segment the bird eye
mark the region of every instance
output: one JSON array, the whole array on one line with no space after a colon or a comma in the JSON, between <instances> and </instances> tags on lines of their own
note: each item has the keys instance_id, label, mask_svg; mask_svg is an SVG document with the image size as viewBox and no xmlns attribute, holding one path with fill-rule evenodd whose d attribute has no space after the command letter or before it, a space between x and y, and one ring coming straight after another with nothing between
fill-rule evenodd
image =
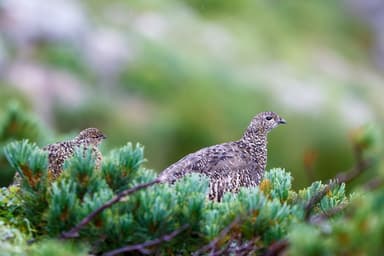
<instances>
[{"instance_id":1,"label":"bird eye","mask_svg":"<svg viewBox=\"0 0 384 256\"><path fill-rule=\"evenodd\" d=\"M269 121L272 120L272 116L267 116L266 119L267 120Z\"/></svg>"}]
</instances>

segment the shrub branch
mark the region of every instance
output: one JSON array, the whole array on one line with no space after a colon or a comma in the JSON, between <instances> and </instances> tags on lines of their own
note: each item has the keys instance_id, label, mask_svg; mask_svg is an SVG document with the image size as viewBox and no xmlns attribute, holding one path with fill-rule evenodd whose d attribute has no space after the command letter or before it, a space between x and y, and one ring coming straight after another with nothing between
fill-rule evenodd
<instances>
[{"instance_id":1,"label":"shrub branch","mask_svg":"<svg viewBox=\"0 0 384 256\"><path fill-rule=\"evenodd\" d=\"M125 197L138 191L149 187L160 182L157 178L155 180L146 183L140 184L132 188L127 189L121 192L114 197L110 200L92 212L84 218L74 227L70 230L66 232L62 232L61 234L61 238L64 239L75 238L79 236L79 231L86 225L94 219L95 217L106 209L117 203L123 199Z\"/></svg>"},{"instance_id":2,"label":"shrub branch","mask_svg":"<svg viewBox=\"0 0 384 256\"><path fill-rule=\"evenodd\" d=\"M219 235L214 238L210 243L202 247L191 255L196 256L203 254L204 252L211 251L210 255L216 255L214 254L217 247L218 242L222 240L234 227L240 223L241 219L238 215L234 220L221 231Z\"/></svg>"},{"instance_id":3,"label":"shrub branch","mask_svg":"<svg viewBox=\"0 0 384 256\"><path fill-rule=\"evenodd\" d=\"M103 256L112 256L117 255L123 253L134 251L138 251L143 254L151 254L151 249L150 251L147 247L158 245L164 242L168 242L187 229L190 225L186 224L174 231L161 237L138 244L125 246L105 253L104 252Z\"/></svg>"},{"instance_id":4,"label":"shrub branch","mask_svg":"<svg viewBox=\"0 0 384 256\"><path fill-rule=\"evenodd\" d=\"M357 161L354 167L349 170L345 172L342 172L336 175L336 177L332 180L321 190L311 198L305 207L304 220L309 221L311 216L310 215L313 208L317 203L319 203L326 194L335 187L340 185L344 183L352 182L351 181L359 176L366 170L372 166L374 161L371 159L364 159L362 150L358 147L356 147L355 152L356 157Z\"/></svg>"}]
</instances>

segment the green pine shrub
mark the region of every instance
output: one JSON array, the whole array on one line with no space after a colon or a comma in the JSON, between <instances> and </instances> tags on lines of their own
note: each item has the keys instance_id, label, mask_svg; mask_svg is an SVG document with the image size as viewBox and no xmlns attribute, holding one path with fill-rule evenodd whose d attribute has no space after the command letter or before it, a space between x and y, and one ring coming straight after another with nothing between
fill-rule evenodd
<instances>
[{"instance_id":1,"label":"green pine shrub","mask_svg":"<svg viewBox=\"0 0 384 256\"><path fill-rule=\"evenodd\" d=\"M333 181L328 184L320 181L315 181L308 187L298 190L293 189L291 173L279 168L272 169L266 172L260 186L252 188L243 188L236 194L228 193L224 195L222 202L207 201L208 179L197 174L188 175L171 185L157 183L124 197L118 202L108 207L80 229L77 235L69 241L62 237L91 213L123 192L156 179L157 173L144 167L144 148L139 144L134 145L129 143L104 155L102 165L97 169L95 156L91 151L80 147L75 150L73 157L65 161L63 173L56 181L51 180L47 172L48 162L47 152L41 149L43 129L19 109L12 108L3 124L3 131L15 131L14 135L8 132L1 152L10 168L20 176L20 185L0 189L0 255L48 255L53 251L60 255L85 255L89 253L101 254L129 245L137 245L152 241L152 245L135 252L163 255L197 255L221 252L225 254L235 254L242 250L259 255L269 252L279 243L285 246L284 253L291 255L333 255L362 254L377 255L382 249L384 223L381 219L384 190L380 184L381 172L377 173L376 190L372 192L360 190L347 196L346 184ZM379 153L377 128L368 126L351 135L356 147L364 157ZM5 127L12 127L11 122L25 128L13 130ZM375 172L377 168L371 168L370 172Z\"/></svg>"},{"instance_id":2,"label":"green pine shrub","mask_svg":"<svg viewBox=\"0 0 384 256\"><path fill-rule=\"evenodd\" d=\"M33 116L25 112L18 103L11 101L6 107L4 114L0 120L0 179L0 185L4 186L9 184L12 180L13 176L15 172L15 169L10 167L9 164L4 155L3 147L12 141L17 140L27 139L40 145L44 144L49 140L50 134Z\"/></svg>"},{"instance_id":3,"label":"green pine shrub","mask_svg":"<svg viewBox=\"0 0 384 256\"><path fill-rule=\"evenodd\" d=\"M214 239L221 236L221 232L238 217L238 221L216 244L216 248L224 248L229 245L238 246L257 239L257 251L263 251L275 242L285 238L292 230L296 230L297 223L303 223L304 208L310 198L323 189L325 185L317 181L304 190L296 191L291 190L292 176L282 169L273 169L265 173L264 179L259 187L241 189L237 194L226 193L222 202L207 201L208 179L196 174L186 176L173 185L165 184L156 184L126 197L120 202L106 209L81 230L76 242L89 245L93 253L101 253L130 244L138 244L165 236L180 228L187 227L182 233L168 242L163 242L150 248L152 253L172 254L190 254L208 244ZM86 216L122 191L156 179L156 173L143 167L144 158L143 147L139 145L134 146L129 143L118 150L113 150L104 157L101 169L96 169L94 156L91 151L79 148L75 151L74 156L65 162L63 174L53 183L47 177L47 154L34 144L24 140L9 143L5 148L5 154L10 163L21 175L22 179L17 195L18 201L16 209L12 213L18 216L6 216L4 207L0 212L7 223L12 224L12 218L19 218L28 220L32 237L37 240L45 238L57 238L80 222ZM348 202L345 192L345 185L333 187L314 207L312 214L320 213Z\"/></svg>"}]
</instances>

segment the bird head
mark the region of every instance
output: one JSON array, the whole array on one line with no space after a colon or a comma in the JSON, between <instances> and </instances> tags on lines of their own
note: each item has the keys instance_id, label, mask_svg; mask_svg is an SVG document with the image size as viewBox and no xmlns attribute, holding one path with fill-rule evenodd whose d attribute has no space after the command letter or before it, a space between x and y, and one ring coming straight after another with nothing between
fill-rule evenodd
<instances>
[{"instance_id":1,"label":"bird head","mask_svg":"<svg viewBox=\"0 0 384 256\"><path fill-rule=\"evenodd\" d=\"M250 129L256 132L268 133L270 131L274 128L281 124L285 124L286 123L285 119L284 119L277 114L273 112L261 112L253 118L249 127L247 128Z\"/></svg>"},{"instance_id":2,"label":"bird head","mask_svg":"<svg viewBox=\"0 0 384 256\"><path fill-rule=\"evenodd\" d=\"M90 144L96 145L96 146L100 144L100 142L104 139L106 139L106 137L99 129L95 128L89 128L82 130L76 138L78 141L82 141L86 142Z\"/></svg>"}]
</instances>

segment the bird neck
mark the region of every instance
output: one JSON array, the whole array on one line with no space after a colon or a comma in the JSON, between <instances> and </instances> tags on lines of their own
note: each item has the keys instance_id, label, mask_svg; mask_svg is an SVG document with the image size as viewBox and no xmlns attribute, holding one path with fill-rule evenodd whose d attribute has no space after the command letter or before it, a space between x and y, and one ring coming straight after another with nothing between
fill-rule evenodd
<instances>
[{"instance_id":1,"label":"bird neck","mask_svg":"<svg viewBox=\"0 0 384 256\"><path fill-rule=\"evenodd\" d=\"M267 159L267 132L263 130L255 130L247 129L242 137L239 142L245 150L249 152L250 155L260 163L264 163L263 169L265 169L265 167Z\"/></svg>"},{"instance_id":2,"label":"bird neck","mask_svg":"<svg viewBox=\"0 0 384 256\"><path fill-rule=\"evenodd\" d=\"M95 141L89 138L83 138L79 139L80 138L76 139L73 141L77 144L87 146L98 146L96 145L98 144L94 145L95 143Z\"/></svg>"},{"instance_id":3,"label":"bird neck","mask_svg":"<svg viewBox=\"0 0 384 256\"><path fill-rule=\"evenodd\" d=\"M248 128L244 133L241 139L242 140L248 143L265 144L267 143L267 137L268 131L265 130L261 128L255 129Z\"/></svg>"}]
</instances>

